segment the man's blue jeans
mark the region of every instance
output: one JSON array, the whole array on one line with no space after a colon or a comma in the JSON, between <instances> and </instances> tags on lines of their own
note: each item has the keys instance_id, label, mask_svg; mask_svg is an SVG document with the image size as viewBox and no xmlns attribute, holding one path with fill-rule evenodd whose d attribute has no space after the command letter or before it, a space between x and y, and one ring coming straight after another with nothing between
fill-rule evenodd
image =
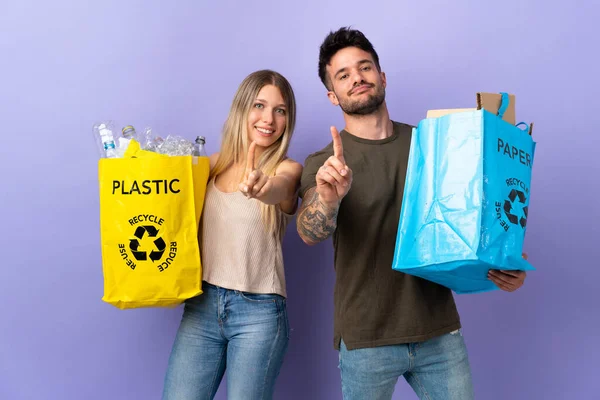
<instances>
[{"instance_id":1,"label":"man's blue jeans","mask_svg":"<svg viewBox=\"0 0 600 400\"><path fill-rule=\"evenodd\" d=\"M423 342L348 350L342 340L339 354L343 396L344 400L388 400L392 398L393 391L399 377L403 375L420 399L443 400L473 400L473 392L471 374L466 347L461 332L457 331Z\"/></svg>"},{"instance_id":2,"label":"man's blue jeans","mask_svg":"<svg viewBox=\"0 0 600 400\"><path fill-rule=\"evenodd\" d=\"M208 400L214 397L226 369L227 371L227 393L229 399L263 400L272 398L276 379L279 373L288 344L289 330L285 298L275 294L252 294L217 287L204 282L202 295L186 301L182 319L170 357L164 387L163 400Z\"/></svg>"}]
</instances>

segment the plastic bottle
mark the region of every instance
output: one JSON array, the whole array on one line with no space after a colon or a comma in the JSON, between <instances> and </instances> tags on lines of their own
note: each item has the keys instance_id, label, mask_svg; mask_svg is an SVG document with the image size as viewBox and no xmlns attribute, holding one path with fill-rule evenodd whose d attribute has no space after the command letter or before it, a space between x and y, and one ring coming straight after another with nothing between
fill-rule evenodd
<instances>
[{"instance_id":1,"label":"plastic bottle","mask_svg":"<svg viewBox=\"0 0 600 400\"><path fill-rule=\"evenodd\" d=\"M141 148L148 151L156 152L157 148L160 146L163 141L163 139L155 134L151 127L146 127L140 137L141 142Z\"/></svg>"},{"instance_id":2,"label":"plastic bottle","mask_svg":"<svg viewBox=\"0 0 600 400\"><path fill-rule=\"evenodd\" d=\"M130 142L132 139L140 143L139 137L137 133L132 125L128 125L122 128L122 137L119 137L118 140L117 152L119 157L123 157L128 147Z\"/></svg>"},{"instance_id":3,"label":"plastic bottle","mask_svg":"<svg viewBox=\"0 0 600 400\"><path fill-rule=\"evenodd\" d=\"M114 131L113 124L110 122L102 122L94 125L93 129L93 133L96 141L99 152L101 158L116 158L118 157L116 149L114 137L113 133Z\"/></svg>"},{"instance_id":4,"label":"plastic bottle","mask_svg":"<svg viewBox=\"0 0 600 400\"><path fill-rule=\"evenodd\" d=\"M134 127L130 125L123 127L122 130L122 134L125 139L134 139L139 142L138 136L136 132Z\"/></svg>"},{"instance_id":5,"label":"plastic bottle","mask_svg":"<svg viewBox=\"0 0 600 400\"><path fill-rule=\"evenodd\" d=\"M202 156L206 157L207 155L205 148L205 138L202 136L197 136L196 140L194 145L193 156Z\"/></svg>"}]
</instances>

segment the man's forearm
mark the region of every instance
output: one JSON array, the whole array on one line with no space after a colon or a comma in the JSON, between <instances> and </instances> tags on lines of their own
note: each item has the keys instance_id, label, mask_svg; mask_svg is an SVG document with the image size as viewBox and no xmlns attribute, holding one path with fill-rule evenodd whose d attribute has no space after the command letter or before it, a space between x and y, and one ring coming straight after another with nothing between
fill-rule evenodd
<instances>
[{"instance_id":1,"label":"man's forearm","mask_svg":"<svg viewBox=\"0 0 600 400\"><path fill-rule=\"evenodd\" d=\"M298 233L305 243L309 244L316 244L328 238L335 231L337 224L337 217L340 205L328 206L321 202L315 187L307 191L298 214L297 221L297 229Z\"/></svg>"}]
</instances>

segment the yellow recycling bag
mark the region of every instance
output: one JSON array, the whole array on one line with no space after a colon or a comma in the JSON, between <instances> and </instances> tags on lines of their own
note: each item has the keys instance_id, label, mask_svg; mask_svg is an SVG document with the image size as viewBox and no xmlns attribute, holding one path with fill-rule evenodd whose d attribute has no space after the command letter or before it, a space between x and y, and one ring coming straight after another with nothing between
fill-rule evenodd
<instances>
[{"instance_id":1,"label":"yellow recycling bag","mask_svg":"<svg viewBox=\"0 0 600 400\"><path fill-rule=\"evenodd\" d=\"M104 290L102 300L121 309L148 307L167 307L179 305L185 300L202 293L201 284L202 271L198 241L198 227L203 205L210 168L208 157L182 156L167 156L142 150L131 145L125 156L135 158L107 158L99 160L100 220Z\"/></svg>"}]
</instances>

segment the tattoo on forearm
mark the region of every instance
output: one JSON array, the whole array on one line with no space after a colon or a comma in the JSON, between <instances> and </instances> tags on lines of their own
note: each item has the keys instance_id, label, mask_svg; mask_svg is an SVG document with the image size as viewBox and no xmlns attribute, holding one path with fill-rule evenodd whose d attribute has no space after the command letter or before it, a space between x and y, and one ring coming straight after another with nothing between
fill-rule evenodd
<instances>
[{"instance_id":1,"label":"tattoo on forearm","mask_svg":"<svg viewBox=\"0 0 600 400\"><path fill-rule=\"evenodd\" d=\"M316 191L316 188L312 188L307 193L298 214L297 229L299 234L302 238L314 243L320 242L328 238L336 230L338 209L331 209L322 204Z\"/></svg>"}]
</instances>

